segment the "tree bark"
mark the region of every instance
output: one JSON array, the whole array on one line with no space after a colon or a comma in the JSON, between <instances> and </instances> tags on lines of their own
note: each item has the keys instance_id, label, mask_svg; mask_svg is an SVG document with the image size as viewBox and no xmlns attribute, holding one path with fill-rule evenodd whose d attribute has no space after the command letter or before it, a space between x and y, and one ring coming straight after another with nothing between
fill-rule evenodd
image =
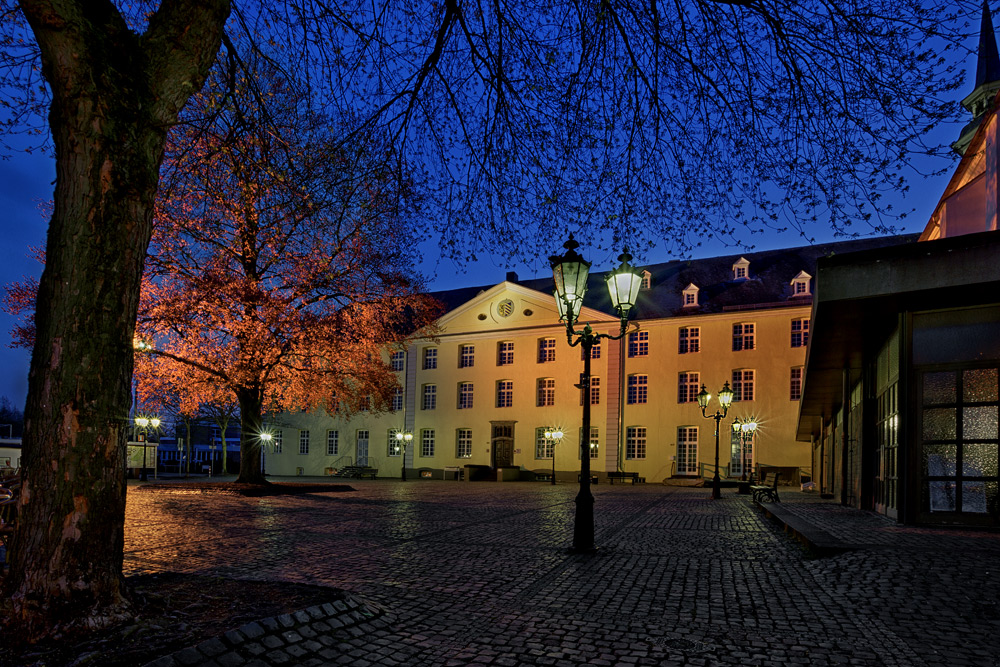
<instances>
[{"instance_id":1,"label":"tree bark","mask_svg":"<svg viewBox=\"0 0 1000 667\"><path fill-rule=\"evenodd\" d=\"M218 51L230 4L223 0L205 2L164 0L142 37L131 32L110 1L61 2L22 0L21 5L41 49L44 76L53 90L49 119L55 149L57 177L46 249L46 264L39 286L36 314L37 336L30 367L23 454L24 476L9 576L4 580L4 609L8 624L7 634L30 642L49 635L98 629L128 618L132 613L122 589L125 495L125 448L133 358L132 346L143 262L151 233L153 207L167 130L190 95L200 87Z\"/></svg>"},{"instance_id":2,"label":"tree bark","mask_svg":"<svg viewBox=\"0 0 1000 667\"><path fill-rule=\"evenodd\" d=\"M262 484L266 483L263 472L261 457L263 444L259 436L262 430L263 392L259 389L250 388L243 388L237 391L241 414L241 448L240 469L237 483L245 483Z\"/></svg>"}]
</instances>

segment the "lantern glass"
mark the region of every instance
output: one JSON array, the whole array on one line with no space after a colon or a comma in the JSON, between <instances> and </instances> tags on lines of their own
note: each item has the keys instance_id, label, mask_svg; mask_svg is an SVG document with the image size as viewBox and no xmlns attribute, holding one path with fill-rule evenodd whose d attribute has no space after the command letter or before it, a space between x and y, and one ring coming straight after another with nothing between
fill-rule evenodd
<instances>
[{"instance_id":1,"label":"lantern glass","mask_svg":"<svg viewBox=\"0 0 1000 667\"><path fill-rule=\"evenodd\" d=\"M578 244L571 235L569 239L564 245L566 252L562 255L550 256L550 265L552 269L557 301L565 301L560 307L560 314L564 319L568 314L570 323L575 322L579 314L587 288L590 265L576 250ZM562 312L568 308L570 313Z\"/></svg>"},{"instance_id":2,"label":"lantern glass","mask_svg":"<svg viewBox=\"0 0 1000 667\"><path fill-rule=\"evenodd\" d=\"M630 264L632 257L626 249L619 257L621 263L618 268L606 276L606 280L612 304L619 313L622 318L627 318L629 312L635 305L642 282L642 276L635 267Z\"/></svg>"},{"instance_id":3,"label":"lantern glass","mask_svg":"<svg viewBox=\"0 0 1000 667\"><path fill-rule=\"evenodd\" d=\"M728 409L732 402L734 397L734 392L730 388L728 382L725 382L723 388L719 393L719 401L724 410Z\"/></svg>"},{"instance_id":4,"label":"lantern glass","mask_svg":"<svg viewBox=\"0 0 1000 667\"><path fill-rule=\"evenodd\" d=\"M711 394L707 390L704 384L703 384L700 392L696 395L696 399L698 404L701 409L706 409L711 398Z\"/></svg>"}]
</instances>

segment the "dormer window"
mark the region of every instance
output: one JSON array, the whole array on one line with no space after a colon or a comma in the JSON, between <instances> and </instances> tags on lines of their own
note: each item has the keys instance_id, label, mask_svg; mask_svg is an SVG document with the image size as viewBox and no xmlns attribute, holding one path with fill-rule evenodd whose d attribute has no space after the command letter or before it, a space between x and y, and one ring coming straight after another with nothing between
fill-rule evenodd
<instances>
[{"instance_id":1,"label":"dormer window","mask_svg":"<svg viewBox=\"0 0 1000 667\"><path fill-rule=\"evenodd\" d=\"M649 290L651 287L651 273L647 270L642 271L642 275L641 290Z\"/></svg>"},{"instance_id":2,"label":"dormer window","mask_svg":"<svg viewBox=\"0 0 1000 667\"><path fill-rule=\"evenodd\" d=\"M810 283L812 276L804 271L800 271L800 273L793 278L790 284L793 297L804 296L811 296Z\"/></svg>"},{"instance_id":3,"label":"dormer window","mask_svg":"<svg viewBox=\"0 0 1000 667\"><path fill-rule=\"evenodd\" d=\"M683 307L698 307L698 296L699 288L691 282L682 292L682 301Z\"/></svg>"},{"instance_id":4,"label":"dormer window","mask_svg":"<svg viewBox=\"0 0 1000 667\"><path fill-rule=\"evenodd\" d=\"M748 273L749 261L744 257L742 257L734 263L732 267L734 280L746 280L748 277Z\"/></svg>"}]
</instances>

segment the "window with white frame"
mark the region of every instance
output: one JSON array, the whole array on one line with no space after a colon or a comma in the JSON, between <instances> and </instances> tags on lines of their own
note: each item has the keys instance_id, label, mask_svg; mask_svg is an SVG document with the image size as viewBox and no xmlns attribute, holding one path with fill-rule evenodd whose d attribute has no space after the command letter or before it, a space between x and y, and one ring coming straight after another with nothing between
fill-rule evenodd
<instances>
[{"instance_id":1,"label":"window with white frame","mask_svg":"<svg viewBox=\"0 0 1000 667\"><path fill-rule=\"evenodd\" d=\"M469 382L464 382L458 384L458 409L469 409L473 407L473 383Z\"/></svg>"},{"instance_id":2,"label":"window with white frame","mask_svg":"<svg viewBox=\"0 0 1000 667\"><path fill-rule=\"evenodd\" d=\"M400 432L399 429L392 428L387 430L387 455L391 457L397 457L402 455L402 446L400 440L395 436Z\"/></svg>"},{"instance_id":3,"label":"window with white frame","mask_svg":"<svg viewBox=\"0 0 1000 667\"><path fill-rule=\"evenodd\" d=\"M628 357L648 356L649 350L649 331L639 331L630 333L628 337Z\"/></svg>"},{"instance_id":4,"label":"window with white frame","mask_svg":"<svg viewBox=\"0 0 1000 667\"><path fill-rule=\"evenodd\" d=\"M438 352L437 348L430 347L423 350L423 370L437 369L437 360Z\"/></svg>"},{"instance_id":5,"label":"window with white frame","mask_svg":"<svg viewBox=\"0 0 1000 667\"><path fill-rule=\"evenodd\" d=\"M461 428L456 430L456 458L471 458L472 454L472 429Z\"/></svg>"},{"instance_id":6,"label":"window with white frame","mask_svg":"<svg viewBox=\"0 0 1000 667\"><path fill-rule=\"evenodd\" d=\"M310 430L299 430L299 454L309 454L310 434Z\"/></svg>"},{"instance_id":7,"label":"window with white frame","mask_svg":"<svg viewBox=\"0 0 1000 667\"><path fill-rule=\"evenodd\" d=\"M545 406L553 406L555 402L555 379L551 378L539 378L537 382L537 401L536 405L540 407Z\"/></svg>"},{"instance_id":8,"label":"window with white frame","mask_svg":"<svg viewBox=\"0 0 1000 667\"><path fill-rule=\"evenodd\" d=\"M682 292L682 303L683 307L695 307L699 305L698 298L699 288L691 282Z\"/></svg>"},{"instance_id":9,"label":"window with white frame","mask_svg":"<svg viewBox=\"0 0 1000 667\"><path fill-rule=\"evenodd\" d=\"M331 456L335 456L339 454L339 430L327 430L327 455Z\"/></svg>"},{"instance_id":10,"label":"window with white frame","mask_svg":"<svg viewBox=\"0 0 1000 667\"><path fill-rule=\"evenodd\" d=\"M804 271L802 271L791 280L792 297L807 296L811 295L810 284L812 276Z\"/></svg>"},{"instance_id":11,"label":"window with white frame","mask_svg":"<svg viewBox=\"0 0 1000 667\"><path fill-rule=\"evenodd\" d=\"M393 371L399 372L404 370L404 363L405 355L404 351L394 351L391 356L391 366Z\"/></svg>"},{"instance_id":12,"label":"window with white frame","mask_svg":"<svg viewBox=\"0 0 1000 667\"><path fill-rule=\"evenodd\" d=\"M803 367L792 367L790 373L790 400L800 400L802 392Z\"/></svg>"},{"instance_id":13,"label":"window with white frame","mask_svg":"<svg viewBox=\"0 0 1000 667\"><path fill-rule=\"evenodd\" d=\"M538 340L538 363L555 362L556 338L542 338Z\"/></svg>"},{"instance_id":14,"label":"window with white frame","mask_svg":"<svg viewBox=\"0 0 1000 667\"><path fill-rule=\"evenodd\" d=\"M273 448L273 452L276 454L281 454L283 450L283 431L279 429L274 432L271 440Z\"/></svg>"},{"instance_id":15,"label":"window with white frame","mask_svg":"<svg viewBox=\"0 0 1000 667\"><path fill-rule=\"evenodd\" d=\"M594 376L590 376L589 385L590 405L600 405L600 377ZM583 389L581 391L580 405L583 405L584 397L588 394L587 390Z\"/></svg>"},{"instance_id":16,"label":"window with white frame","mask_svg":"<svg viewBox=\"0 0 1000 667\"><path fill-rule=\"evenodd\" d=\"M734 280L743 280L748 278L748 273L749 261L744 257L742 257L736 261L732 267Z\"/></svg>"},{"instance_id":17,"label":"window with white frame","mask_svg":"<svg viewBox=\"0 0 1000 667\"><path fill-rule=\"evenodd\" d=\"M391 407L391 411L396 412L403 410L403 390L400 388L395 388L394 390Z\"/></svg>"},{"instance_id":18,"label":"window with white frame","mask_svg":"<svg viewBox=\"0 0 1000 667\"><path fill-rule=\"evenodd\" d=\"M644 374L634 374L628 376L627 385L627 404L644 404L648 402L648 376Z\"/></svg>"},{"instance_id":19,"label":"window with white frame","mask_svg":"<svg viewBox=\"0 0 1000 667\"><path fill-rule=\"evenodd\" d=\"M514 384L512 380L500 380L497 382L496 403L496 408L512 407L513 403L513 386Z\"/></svg>"},{"instance_id":20,"label":"window with white frame","mask_svg":"<svg viewBox=\"0 0 1000 667\"><path fill-rule=\"evenodd\" d=\"M589 449L591 459L597 459L599 452L599 428L593 425L590 430L590 437L589 442L585 442L583 438L583 429L581 426L578 431L579 436L578 458L582 456L584 449Z\"/></svg>"},{"instance_id":21,"label":"window with white frame","mask_svg":"<svg viewBox=\"0 0 1000 667\"><path fill-rule=\"evenodd\" d=\"M474 366L474 345L470 344L465 344L459 346L459 368L469 368Z\"/></svg>"},{"instance_id":22,"label":"window with white frame","mask_svg":"<svg viewBox=\"0 0 1000 667\"><path fill-rule=\"evenodd\" d=\"M810 318L799 318L791 320L791 347L806 347L808 343L810 323Z\"/></svg>"},{"instance_id":23,"label":"window with white frame","mask_svg":"<svg viewBox=\"0 0 1000 667\"><path fill-rule=\"evenodd\" d=\"M696 353L700 351L700 327L683 327L679 329L678 350L678 354Z\"/></svg>"},{"instance_id":24,"label":"window with white frame","mask_svg":"<svg viewBox=\"0 0 1000 667\"><path fill-rule=\"evenodd\" d=\"M423 410L432 410L436 409L436 390L437 388L435 384L426 384L422 386L422 399L421 406Z\"/></svg>"},{"instance_id":25,"label":"window with white frame","mask_svg":"<svg viewBox=\"0 0 1000 667\"><path fill-rule=\"evenodd\" d=\"M625 458L628 460L640 460L646 458L646 452L647 436L646 427L634 426L626 428Z\"/></svg>"},{"instance_id":26,"label":"window with white frame","mask_svg":"<svg viewBox=\"0 0 1000 667\"><path fill-rule=\"evenodd\" d=\"M511 341L503 341L498 343L498 349L497 366L503 366L512 365L514 362L514 343Z\"/></svg>"},{"instance_id":27,"label":"window with white frame","mask_svg":"<svg viewBox=\"0 0 1000 667\"><path fill-rule=\"evenodd\" d=\"M683 372L678 374L678 403L687 403L696 402L699 391L700 374L697 372Z\"/></svg>"},{"instance_id":28,"label":"window with white frame","mask_svg":"<svg viewBox=\"0 0 1000 667\"><path fill-rule=\"evenodd\" d=\"M545 438L545 433L548 429L545 427L536 428L536 440L535 459L552 459L554 448L554 441L550 439Z\"/></svg>"},{"instance_id":29,"label":"window with white frame","mask_svg":"<svg viewBox=\"0 0 1000 667\"><path fill-rule=\"evenodd\" d=\"M747 369L739 369L732 372L732 390L734 393L733 401L754 401L754 393L755 371Z\"/></svg>"},{"instance_id":30,"label":"window with white frame","mask_svg":"<svg viewBox=\"0 0 1000 667\"><path fill-rule=\"evenodd\" d=\"M755 323L734 323L732 329L732 350L736 351L751 350L755 349Z\"/></svg>"},{"instance_id":31,"label":"window with white frame","mask_svg":"<svg viewBox=\"0 0 1000 667\"><path fill-rule=\"evenodd\" d=\"M676 458L678 475L698 475L698 427L692 426L682 426L677 428L677 451Z\"/></svg>"},{"instance_id":32,"label":"window with white frame","mask_svg":"<svg viewBox=\"0 0 1000 667\"><path fill-rule=\"evenodd\" d=\"M435 454L435 429L421 429L420 452L420 457L433 457Z\"/></svg>"}]
</instances>

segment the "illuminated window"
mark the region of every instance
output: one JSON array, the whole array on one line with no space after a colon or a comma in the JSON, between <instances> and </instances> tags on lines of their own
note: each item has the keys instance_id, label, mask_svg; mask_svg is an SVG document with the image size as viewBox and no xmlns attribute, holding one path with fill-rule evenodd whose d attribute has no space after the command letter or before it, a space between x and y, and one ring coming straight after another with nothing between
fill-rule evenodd
<instances>
[{"instance_id":1,"label":"illuminated window","mask_svg":"<svg viewBox=\"0 0 1000 667\"><path fill-rule=\"evenodd\" d=\"M471 458L472 454L472 429L458 429L456 432L456 458Z\"/></svg>"}]
</instances>

